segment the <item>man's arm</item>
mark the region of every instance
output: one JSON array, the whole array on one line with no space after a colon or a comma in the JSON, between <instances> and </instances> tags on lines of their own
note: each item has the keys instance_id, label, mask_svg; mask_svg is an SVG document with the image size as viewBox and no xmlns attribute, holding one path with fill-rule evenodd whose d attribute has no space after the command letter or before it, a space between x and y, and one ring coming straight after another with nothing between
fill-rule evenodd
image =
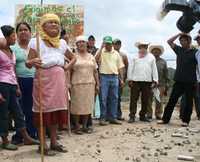
<instances>
[{"instance_id":1,"label":"man's arm","mask_svg":"<svg viewBox=\"0 0 200 162\"><path fill-rule=\"evenodd\" d=\"M154 82L157 84L158 84L158 72L156 64L156 61L154 57L152 64L152 73L153 77L152 75L153 81Z\"/></svg>"},{"instance_id":2,"label":"man's arm","mask_svg":"<svg viewBox=\"0 0 200 162\"><path fill-rule=\"evenodd\" d=\"M125 66L124 68L125 72L125 75L124 82L127 78L127 74L128 68L128 57L125 55L121 56L123 57L123 62Z\"/></svg>"},{"instance_id":3,"label":"man's arm","mask_svg":"<svg viewBox=\"0 0 200 162\"><path fill-rule=\"evenodd\" d=\"M179 34L177 34L169 39L167 42L172 49L174 49L176 45L174 42L181 34L180 32Z\"/></svg>"},{"instance_id":4,"label":"man's arm","mask_svg":"<svg viewBox=\"0 0 200 162\"><path fill-rule=\"evenodd\" d=\"M100 60L102 51L105 45L104 44L103 42L101 46L101 47L96 53L95 58L97 63L100 64Z\"/></svg>"}]
</instances>

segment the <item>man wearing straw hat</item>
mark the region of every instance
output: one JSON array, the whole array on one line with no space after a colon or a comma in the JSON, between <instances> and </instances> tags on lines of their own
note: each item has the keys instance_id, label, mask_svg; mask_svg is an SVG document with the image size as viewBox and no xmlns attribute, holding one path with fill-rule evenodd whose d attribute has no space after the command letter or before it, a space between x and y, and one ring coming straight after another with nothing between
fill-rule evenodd
<instances>
[{"instance_id":1,"label":"man wearing straw hat","mask_svg":"<svg viewBox=\"0 0 200 162\"><path fill-rule=\"evenodd\" d=\"M155 101L156 106L155 109L155 116L158 121L159 119L160 121L161 117L163 111L162 108L162 104L163 96L167 94L168 84L168 73L167 64L165 60L160 57L163 54L164 50L163 46L158 44L151 44L149 47L149 52L153 54L154 55L156 59L156 63L158 72L159 82L158 87L160 94L160 101L156 100ZM150 103L148 109L147 117L150 119L152 119L153 110L152 109L153 95L152 95L149 100Z\"/></svg>"},{"instance_id":2,"label":"man wearing straw hat","mask_svg":"<svg viewBox=\"0 0 200 162\"><path fill-rule=\"evenodd\" d=\"M144 41L142 42L136 42L135 46L139 49L138 53L134 58L130 60L128 67L128 72L127 79L131 90L130 105L130 112L129 116L130 118L128 122L131 123L135 122L135 117L137 110L137 102L140 94L141 92L141 102L142 102L141 106L141 110L139 114L140 118L140 121L149 122L149 121L146 117L148 104L149 98L151 95L151 86L153 86L157 85L158 81L158 74L157 70L155 57L151 54L147 52L148 47L149 43ZM153 83L154 85L151 84Z\"/></svg>"}]
</instances>

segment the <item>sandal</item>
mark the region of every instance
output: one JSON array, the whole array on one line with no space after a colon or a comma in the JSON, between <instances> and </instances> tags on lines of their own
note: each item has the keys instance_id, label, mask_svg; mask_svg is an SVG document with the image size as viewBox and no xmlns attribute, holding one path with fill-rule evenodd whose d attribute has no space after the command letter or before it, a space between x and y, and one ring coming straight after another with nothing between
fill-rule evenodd
<instances>
[{"instance_id":1,"label":"sandal","mask_svg":"<svg viewBox=\"0 0 200 162\"><path fill-rule=\"evenodd\" d=\"M18 149L18 147L16 145L9 143L4 144L4 143L1 145L2 149L11 150L9 151L14 151Z\"/></svg>"},{"instance_id":2,"label":"sandal","mask_svg":"<svg viewBox=\"0 0 200 162\"><path fill-rule=\"evenodd\" d=\"M83 131L82 133L81 129L78 129L74 130L74 133L78 135L83 135Z\"/></svg>"},{"instance_id":3,"label":"sandal","mask_svg":"<svg viewBox=\"0 0 200 162\"><path fill-rule=\"evenodd\" d=\"M55 144L57 145L51 145L50 149L51 147L51 150L59 152L64 153L68 152L67 148L66 150L65 147L59 144Z\"/></svg>"},{"instance_id":4,"label":"sandal","mask_svg":"<svg viewBox=\"0 0 200 162\"><path fill-rule=\"evenodd\" d=\"M56 154L54 151L48 148L44 148L44 155L47 156L55 156ZM41 147L39 145L37 152L37 153L41 154Z\"/></svg>"},{"instance_id":5,"label":"sandal","mask_svg":"<svg viewBox=\"0 0 200 162\"><path fill-rule=\"evenodd\" d=\"M40 145L40 142L37 140L33 139L29 142L24 142L24 145Z\"/></svg>"},{"instance_id":6,"label":"sandal","mask_svg":"<svg viewBox=\"0 0 200 162\"><path fill-rule=\"evenodd\" d=\"M88 133L89 134L93 133L93 129L91 128L82 128L82 130L84 133Z\"/></svg>"}]
</instances>

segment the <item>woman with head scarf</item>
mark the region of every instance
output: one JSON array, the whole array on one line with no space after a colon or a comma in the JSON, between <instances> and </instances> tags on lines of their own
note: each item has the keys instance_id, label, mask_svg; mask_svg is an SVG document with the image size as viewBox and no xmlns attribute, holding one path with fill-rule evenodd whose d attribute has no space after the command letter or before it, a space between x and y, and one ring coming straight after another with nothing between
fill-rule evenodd
<instances>
[{"instance_id":1,"label":"woman with head scarf","mask_svg":"<svg viewBox=\"0 0 200 162\"><path fill-rule=\"evenodd\" d=\"M45 140L45 137L40 137L43 138L45 151L44 152L45 154L50 156L55 155L55 151L60 152L66 152L67 150L61 145L57 141L57 125L61 125L67 122L67 118L66 114L67 108L67 91L65 83L65 75L64 68L68 69L75 63L76 59L74 55L70 51L69 47L64 40L60 39L60 20L58 16L54 14L46 14L41 17L40 21L39 30L39 39L40 57L37 51L37 45L36 38L31 39L29 45L30 49L27 64L28 67L36 66L36 70L33 87L33 105L34 119L34 123L38 128L39 132L40 121L39 112L39 93L38 89L40 88L42 97L41 101L42 109L43 120L44 130L44 136L46 135L45 130L47 127L50 131L50 150L48 147ZM65 57L67 57L70 61L65 67ZM41 88L38 83L39 77L41 77ZM39 69L40 71L40 76L39 75Z\"/></svg>"},{"instance_id":2,"label":"woman with head scarf","mask_svg":"<svg viewBox=\"0 0 200 162\"><path fill-rule=\"evenodd\" d=\"M94 56L93 56L87 52L87 41L85 37L84 36L80 36L76 38L77 54L76 56L77 60L73 67L71 77L71 85L72 83L71 90L71 114L73 115L75 123L75 133L78 134L87 133L91 133L92 130L87 127L87 125L88 119L90 114L92 114L92 109L94 108L95 94L95 89L97 94L99 89L99 84L97 66ZM81 130L80 128L79 121L81 115L82 119L83 128Z\"/></svg>"},{"instance_id":3,"label":"woman with head scarf","mask_svg":"<svg viewBox=\"0 0 200 162\"><path fill-rule=\"evenodd\" d=\"M9 150L17 150L17 146L13 144L10 144L7 137L8 135L9 116L9 112L11 113L14 118L16 130L19 131L24 139L24 144L28 145L33 144L38 144L37 141L33 140L28 134L25 128L25 124L24 117L22 111L17 102L17 96L20 96L21 92L16 78L15 69L16 59L10 47L10 46L15 44L16 38L16 34L13 27L12 27L8 25L3 25L1 29L6 41L5 40L3 44L1 44L0 55L0 135L2 138L2 148Z\"/></svg>"}]
</instances>

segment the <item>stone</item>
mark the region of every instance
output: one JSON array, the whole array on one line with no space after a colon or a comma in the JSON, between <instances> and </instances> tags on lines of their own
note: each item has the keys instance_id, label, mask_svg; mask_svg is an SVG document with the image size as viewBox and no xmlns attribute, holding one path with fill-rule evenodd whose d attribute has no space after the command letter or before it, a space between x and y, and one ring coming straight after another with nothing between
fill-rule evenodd
<instances>
[{"instance_id":1,"label":"stone","mask_svg":"<svg viewBox=\"0 0 200 162\"><path fill-rule=\"evenodd\" d=\"M141 162L141 160L138 156L135 160L135 162Z\"/></svg>"},{"instance_id":2,"label":"stone","mask_svg":"<svg viewBox=\"0 0 200 162\"><path fill-rule=\"evenodd\" d=\"M194 161L195 160L194 157L190 156L180 155L178 155L177 159L180 160L190 161Z\"/></svg>"},{"instance_id":3,"label":"stone","mask_svg":"<svg viewBox=\"0 0 200 162\"><path fill-rule=\"evenodd\" d=\"M144 153L140 155L142 156L140 157L145 158L145 154Z\"/></svg>"},{"instance_id":4,"label":"stone","mask_svg":"<svg viewBox=\"0 0 200 162\"><path fill-rule=\"evenodd\" d=\"M160 134L154 134L154 138L156 138L160 137Z\"/></svg>"},{"instance_id":5,"label":"stone","mask_svg":"<svg viewBox=\"0 0 200 162\"><path fill-rule=\"evenodd\" d=\"M95 146L99 148L101 146L98 144Z\"/></svg>"},{"instance_id":6,"label":"stone","mask_svg":"<svg viewBox=\"0 0 200 162\"><path fill-rule=\"evenodd\" d=\"M125 160L128 161L131 159L128 157L126 157Z\"/></svg>"},{"instance_id":7,"label":"stone","mask_svg":"<svg viewBox=\"0 0 200 162\"><path fill-rule=\"evenodd\" d=\"M147 154L149 157L153 155L149 153Z\"/></svg>"},{"instance_id":8,"label":"stone","mask_svg":"<svg viewBox=\"0 0 200 162\"><path fill-rule=\"evenodd\" d=\"M95 150L98 151L96 152L100 154L101 152L101 150L100 149Z\"/></svg>"}]
</instances>

